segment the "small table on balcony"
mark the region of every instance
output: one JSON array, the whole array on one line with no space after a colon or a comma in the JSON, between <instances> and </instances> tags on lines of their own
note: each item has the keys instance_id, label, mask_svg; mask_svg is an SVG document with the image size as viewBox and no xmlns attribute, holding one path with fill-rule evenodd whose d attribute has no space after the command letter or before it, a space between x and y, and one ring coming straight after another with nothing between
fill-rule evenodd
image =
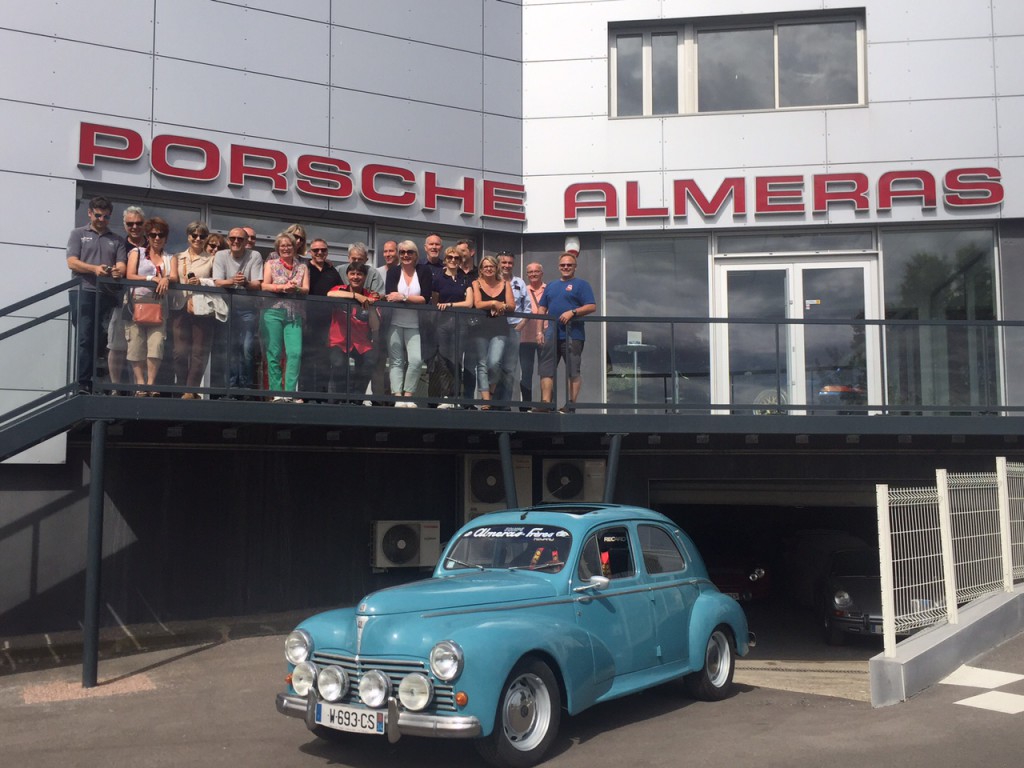
<instances>
[{"instance_id":1,"label":"small table on balcony","mask_svg":"<svg viewBox=\"0 0 1024 768\"><path fill-rule=\"evenodd\" d=\"M638 390L639 368L638 358L640 353L652 352L658 348L654 345L646 344L621 344L614 347L615 352L631 353L633 361L633 397L634 405L638 404Z\"/></svg>"}]
</instances>

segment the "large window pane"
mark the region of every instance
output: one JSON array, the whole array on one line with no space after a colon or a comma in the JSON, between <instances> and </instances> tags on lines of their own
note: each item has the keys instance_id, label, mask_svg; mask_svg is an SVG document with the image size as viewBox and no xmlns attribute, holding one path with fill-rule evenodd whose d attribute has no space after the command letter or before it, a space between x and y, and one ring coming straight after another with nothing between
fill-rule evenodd
<instances>
[{"instance_id":1,"label":"large window pane","mask_svg":"<svg viewBox=\"0 0 1024 768\"><path fill-rule=\"evenodd\" d=\"M673 402L695 407L709 403L709 335L707 322L641 323L634 321L612 321L606 327L608 402L613 403L632 403L636 392L637 402L649 404ZM708 317L708 242L706 237L669 238L608 239L605 244L605 314L609 316ZM637 340L644 346L636 350Z\"/></svg>"},{"instance_id":2,"label":"large window pane","mask_svg":"<svg viewBox=\"0 0 1024 768\"><path fill-rule=\"evenodd\" d=\"M153 200L130 200L107 195L113 206L112 216L109 223L110 230L124 237L123 215L126 208L130 206L139 206L143 208L147 218L160 216L169 224L169 237L164 249L169 253L178 253L189 247L185 231L188 224L201 219L201 210L197 207L175 205ZM76 227L88 224L87 208L90 197L84 197L78 201L75 217Z\"/></svg>"},{"instance_id":3,"label":"large window pane","mask_svg":"<svg viewBox=\"0 0 1024 768\"><path fill-rule=\"evenodd\" d=\"M856 22L851 21L786 25L779 26L779 107L791 107L858 103Z\"/></svg>"},{"instance_id":4,"label":"large window pane","mask_svg":"<svg viewBox=\"0 0 1024 768\"><path fill-rule=\"evenodd\" d=\"M887 232L882 235L886 318L924 322L888 329L886 343L888 398L891 405L988 406L998 401L998 372L996 366L996 337L992 327L929 325L930 320L991 320L995 318L994 239L991 229L956 230L941 229L928 232Z\"/></svg>"},{"instance_id":5,"label":"large window pane","mask_svg":"<svg viewBox=\"0 0 1024 768\"><path fill-rule=\"evenodd\" d=\"M652 35L653 102L653 114L678 114L678 72L677 35L674 33Z\"/></svg>"},{"instance_id":6,"label":"large window pane","mask_svg":"<svg viewBox=\"0 0 1024 768\"><path fill-rule=\"evenodd\" d=\"M642 35L621 35L617 37L616 54L616 73L617 99L616 112L618 116L633 116L643 114Z\"/></svg>"},{"instance_id":7,"label":"large window pane","mask_svg":"<svg viewBox=\"0 0 1024 768\"><path fill-rule=\"evenodd\" d=\"M865 230L858 232L788 232L784 233L772 232L737 235L722 235L717 238L717 254L757 253L774 253L830 251L872 250L874 246L872 231Z\"/></svg>"},{"instance_id":8,"label":"large window pane","mask_svg":"<svg viewBox=\"0 0 1024 768\"><path fill-rule=\"evenodd\" d=\"M291 221L283 219L232 212L213 210L211 214L210 230L226 234L232 227L245 226L252 226L257 233L257 247L266 256L272 251L275 237L294 223L300 223L306 231L309 243L316 238L321 238L327 241L333 250L332 259L343 253L342 249L355 242L369 243L369 228L335 223L329 224L322 220L303 220Z\"/></svg>"},{"instance_id":9,"label":"large window pane","mask_svg":"<svg viewBox=\"0 0 1024 768\"><path fill-rule=\"evenodd\" d=\"M698 108L699 112L738 110L771 109L775 107L774 86L774 34L771 28L759 29L743 29L699 32L697 37L698 55Z\"/></svg>"}]
</instances>

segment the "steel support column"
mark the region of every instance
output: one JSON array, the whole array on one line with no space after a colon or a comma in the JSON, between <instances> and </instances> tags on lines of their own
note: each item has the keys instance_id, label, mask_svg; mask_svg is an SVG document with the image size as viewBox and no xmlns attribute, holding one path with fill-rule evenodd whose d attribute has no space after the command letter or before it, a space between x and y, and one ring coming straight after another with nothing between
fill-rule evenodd
<instances>
[{"instance_id":1,"label":"steel support column","mask_svg":"<svg viewBox=\"0 0 1024 768\"><path fill-rule=\"evenodd\" d=\"M603 501L606 503L613 503L613 500L617 477L618 467L621 450L622 433L615 433L610 435L610 439L606 473L606 480Z\"/></svg>"},{"instance_id":2,"label":"steel support column","mask_svg":"<svg viewBox=\"0 0 1024 768\"><path fill-rule=\"evenodd\" d=\"M510 432L498 432L499 449L507 509L513 509L519 506L517 495L511 449Z\"/></svg>"},{"instance_id":3,"label":"steel support column","mask_svg":"<svg viewBox=\"0 0 1024 768\"><path fill-rule=\"evenodd\" d=\"M86 564L85 605L83 628L83 687L90 688L97 685L98 673L99 617L102 553L104 489L104 463L107 432L107 422L103 420L93 422L91 436L91 460Z\"/></svg>"}]
</instances>

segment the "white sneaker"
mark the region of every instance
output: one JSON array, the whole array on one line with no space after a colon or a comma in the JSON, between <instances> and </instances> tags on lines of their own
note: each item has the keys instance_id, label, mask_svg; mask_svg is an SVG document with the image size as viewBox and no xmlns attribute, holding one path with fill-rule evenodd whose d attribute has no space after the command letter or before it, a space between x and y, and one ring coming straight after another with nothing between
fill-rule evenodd
<instances>
[{"instance_id":1,"label":"white sneaker","mask_svg":"<svg viewBox=\"0 0 1024 768\"><path fill-rule=\"evenodd\" d=\"M455 404L448 402L442 402L444 403L438 404L437 409L455 409Z\"/></svg>"},{"instance_id":2,"label":"white sneaker","mask_svg":"<svg viewBox=\"0 0 1024 768\"><path fill-rule=\"evenodd\" d=\"M418 407L416 403L412 402L406 402L404 407L411 408L416 408Z\"/></svg>"},{"instance_id":3,"label":"white sneaker","mask_svg":"<svg viewBox=\"0 0 1024 768\"><path fill-rule=\"evenodd\" d=\"M394 405L395 408L404 408L409 407L410 404L405 401L396 401Z\"/></svg>"}]
</instances>

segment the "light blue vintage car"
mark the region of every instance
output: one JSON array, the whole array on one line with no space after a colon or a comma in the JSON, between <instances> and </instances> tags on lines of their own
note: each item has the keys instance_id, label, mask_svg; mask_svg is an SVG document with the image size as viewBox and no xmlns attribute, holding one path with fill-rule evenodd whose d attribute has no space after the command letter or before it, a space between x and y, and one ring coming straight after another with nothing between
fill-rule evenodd
<instances>
[{"instance_id":1,"label":"light blue vintage car","mask_svg":"<svg viewBox=\"0 0 1024 768\"><path fill-rule=\"evenodd\" d=\"M286 638L289 689L277 695L278 712L304 719L308 729L322 738L336 740L356 733L385 735L393 742L403 735L474 739L481 754L492 764L521 768L539 763L555 738L563 709L574 715L593 705L683 677L692 696L712 701L729 695L736 656L745 655L753 643L742 608L712 585L701 557L687 535L666 516L642 508L604 504L562 504L487 514L462 527L448 544L431 578L372 593L355 607L328 611L306 620Z\"/></svg>"}]
</instances>

